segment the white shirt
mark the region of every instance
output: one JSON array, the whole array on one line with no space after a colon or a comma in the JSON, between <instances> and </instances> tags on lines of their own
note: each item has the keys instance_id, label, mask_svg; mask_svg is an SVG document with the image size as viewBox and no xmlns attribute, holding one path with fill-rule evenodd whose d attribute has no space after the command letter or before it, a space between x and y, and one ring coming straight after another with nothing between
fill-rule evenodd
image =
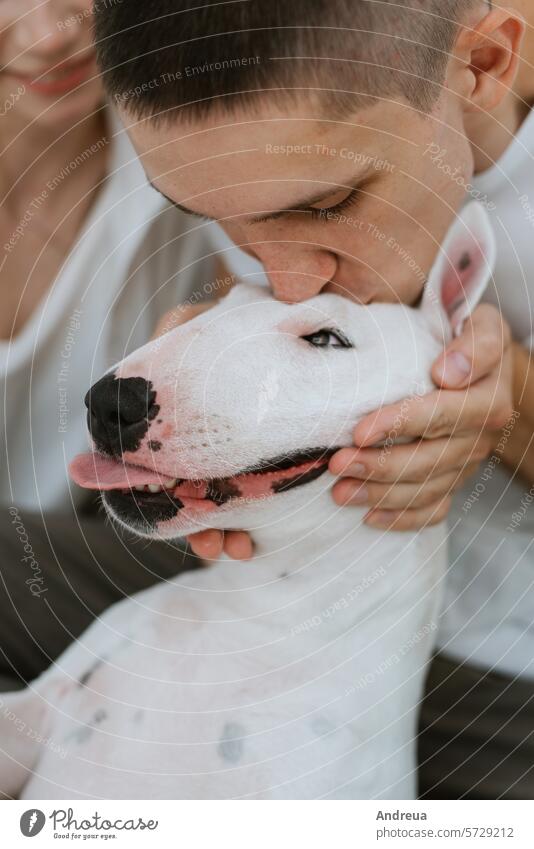
<instances>
[{"instance_id":1,"label":"white shirt","mask_svg":"<svg viewBox=\"0 0 534 849\"><path fill-rule=\"evenodd\" d=\"M457 659L512 675L534 676L534 489L510 472L502 463L502 445L457 496L450 518L450 567L438 643L442 650ZM494 280L488 290L487 299L498 305L510 324L515 339L529 346L533 332L534 268L534 112L531 112L500 160L491 168L476 178L475 186L496 209L488 208L497 239L497 264Z\"/></svg>"},{"instance_id":2,"label":"white shirt","mask_svg":"<svg viewBox=\"0 0 534 849\"><path fill-rule=\"evenodd\" d=\"M75 243L53 284L19 334L11 341L0 341L0 385L2 392L0 458L0 502L27 509L60 509L87 496L70 482L65 468L76 453L87 449L86 411L83 400L88 388L112 365L151 337L159 316L192 295L195 301L203 299L211 278L212 262L207 227L192 223L150 187L124 129L113 116L110 129L112 150L108 176ZM14 249L24 250L23 235Z\"/></svg>"}]
</instances>

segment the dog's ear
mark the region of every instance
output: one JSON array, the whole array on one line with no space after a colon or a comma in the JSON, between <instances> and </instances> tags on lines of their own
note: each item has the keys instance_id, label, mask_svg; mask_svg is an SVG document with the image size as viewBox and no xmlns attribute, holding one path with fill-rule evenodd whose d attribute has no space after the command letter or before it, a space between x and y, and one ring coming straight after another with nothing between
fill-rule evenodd
<instances>
[{"instance_id":1,"label":"dog's ear","mask_svg":"<svg viewBox=\"0 0 534 849\"><path fill-rule=\"evenodd\" d=\"M452 333L456 336L461 332L464 321L473 311L479 302L488 284L494 269L496 253L495 239L487 213L483 206L477 202L472 202L463 208L448 233L426 284L421 307L435 328L442 335L444 331L444 313L448 317Z\"/></svg>"}]
</instances>

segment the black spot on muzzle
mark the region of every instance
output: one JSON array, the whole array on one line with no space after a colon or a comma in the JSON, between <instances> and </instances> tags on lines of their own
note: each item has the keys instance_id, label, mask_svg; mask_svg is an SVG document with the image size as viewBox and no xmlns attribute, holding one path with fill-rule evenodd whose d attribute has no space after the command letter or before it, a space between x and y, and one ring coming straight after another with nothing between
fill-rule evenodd
<instances>
[{"instance_id":1,"label":"black spot on muzzle","mask_svg":"<svg viewBox=\"0 0 534 849\"><path fill-rule=\"evenodd\" d=\"M119 518L133 529L141 533L150 533L156 531L158 522L168 521L174 518L183 507L183 503L178 499L166 494L153 494L146 492L111 490L103 494L103 501L115 514Z\"/></svg>"},{"instance_id":2,"label":"black spot on muzzle","mask_svg":"<svg viewBox=\"0 0 534 849\"><path fill-rule=\"evenodd\" d=\"M137 450L151 423L160 410L156 402L156 393L152 387L152 382L141 377L117 378L112 374L105 376L92 386L85 398L85 403L88 410L88 426L96 446L105 453L118 457L125 451L132 452Z\"/></svg>"}]
</instances>

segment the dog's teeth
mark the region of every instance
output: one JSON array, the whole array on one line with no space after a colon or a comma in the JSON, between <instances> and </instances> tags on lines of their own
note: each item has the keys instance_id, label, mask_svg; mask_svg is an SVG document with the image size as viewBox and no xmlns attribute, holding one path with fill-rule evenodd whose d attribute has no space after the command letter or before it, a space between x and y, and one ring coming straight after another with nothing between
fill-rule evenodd
<instances>
[{"instance_id":1,"label":"dog's teeth","mask_svg":"<svg viewBox=\"0 0 534 849\"><path fill-rule=\"evenodd\" d=\"M135 485L133 489L140 492L144 491L145 487L144 485Z\"/></svg>"},{"instance_id":2,"label":"dog's teeth","mask_svg":"<svg viewBox=\"0 0 534 849\"><path fill-rule=\"evenodd\" d=\"M159 485L154 484L150 484L149 483L148 488L151 493L158 493L162 491L162 487Z\"/></svg>"},{"instance_id":3,"label":"dog's teeth","mask_svg":"<svg viewBox=\"0 0 534 849\"><path fill-rule=\"evenodd\" d=\"M171 479L165 479L163 482L163 487L167 489L174 489L176 486L177 480L178 479L175 478Z\"/></svg>"}]
</instances>

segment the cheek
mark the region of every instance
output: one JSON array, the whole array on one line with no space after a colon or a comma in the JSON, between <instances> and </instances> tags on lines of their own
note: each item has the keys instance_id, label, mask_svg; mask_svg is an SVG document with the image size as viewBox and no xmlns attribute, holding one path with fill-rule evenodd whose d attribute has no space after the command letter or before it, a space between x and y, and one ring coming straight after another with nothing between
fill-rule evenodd
<instances>
[{"instance_id":1,"label":"cheek","mask_svg":"<svg viewBox=\"0 0 534 849\"><path fill-rule=\"evenodd\" d=\"M230 224L226 223L220 226L233 243L239 246L246 252L252 254L252 252L247 247L247 240L245 230L236 223Z\"/></svg>"},{"instance_id":2,"label":"cheek","mask_svg":"<svg viewBox=\"0 0 534 849\"><path fill-rule=\"evenodd\" d=\"M352 299L364 305L379 302L413 304L423 290L426 275L424 260L420 259L420 245L410 250L411 243L399 232L394 234L389 231L383 238L384 230L375 229L367 238L360 251L353 246L354 258L345 257L340 263L333 282L326 290ZM411 236L413 242L413 232Z\"/></svg>"},{"instance_id":3,"label":"cheek","mask_svg":"<svg viewBox=\"0 0 534 849\"><path fill-rule=\"evenodd\" d=\"M17 19L21 19L26 14L31 12L32 3L28 0L3 0L0 3L0 30L3 34L0 43L0 58L2 61L9 56L9 58L13 58L19 53L21 45L19 43L17 51L17 37L16 27L21 25L16 23ZM10 29L6 31L8 25Z\"/></svg>"}]
</instances>

